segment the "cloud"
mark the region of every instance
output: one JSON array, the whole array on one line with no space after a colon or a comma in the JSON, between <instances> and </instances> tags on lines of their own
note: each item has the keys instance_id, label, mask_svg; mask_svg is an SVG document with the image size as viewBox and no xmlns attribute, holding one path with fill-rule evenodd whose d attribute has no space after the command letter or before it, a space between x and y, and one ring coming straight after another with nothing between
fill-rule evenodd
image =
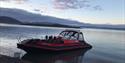
<instances>
[{"instance_id":1,"label":"cloud","mask_svg":"<svg viewBox=\"0 0 125 63\"><path fill-rule=\"evenodd\" d=\"M97 5L92 8L95 10L103 10L101 6Z\"/></svg>"},{"instance_id":2,"label":"cloud","mask_svg":"<svg viewBox=\"0 0 125 63\"><path fill-rule=\"evenodd\" d=\"M59 9L76 9L85 7L89 6L88 2L90 1L88 0L53 0L54 4L54 8Z\"/></svg>"},{"instance_id":3,"label":"cloud","mask_svg":"<svg viewBox=\"0 0 125 63\"><path fill-rule=\"evenodd\" d=\"M57 9L74 9L87 8L93 8L95 10L102 10L101 6L97 5L95 5L91 4L91 1L93 0L53 0L54 8Z\"/></svg>"},{"instance_id":4,"label":"cloud","mask_svg":"<svg viewBox=\"0 0 125 63\"><path fill-rule=\"evenodd\" d=\"M0 0L0 1L7 2L13 2L19 4L21 4L27 2L29 0Z\"/></svg>"}]
</instances>

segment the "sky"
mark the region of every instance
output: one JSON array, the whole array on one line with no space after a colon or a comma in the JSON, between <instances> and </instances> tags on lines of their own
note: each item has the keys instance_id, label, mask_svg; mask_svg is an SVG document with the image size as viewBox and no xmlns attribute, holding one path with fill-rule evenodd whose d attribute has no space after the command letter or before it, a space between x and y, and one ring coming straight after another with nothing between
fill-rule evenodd
<instances>
[{"instance_id":1,"label":"sky","mask_svg":"<svg viewBox=\"0 0 125 63\"><path fill-rule=\"evenodd\" d=\"M39 14L52 16L66 19L76 20L80 22L86 23L99 24L125 24L125 0L0 0L0 7L9 8L16 8L25 10L30 12L37 13Z\"/></svg>"}]
</instances>

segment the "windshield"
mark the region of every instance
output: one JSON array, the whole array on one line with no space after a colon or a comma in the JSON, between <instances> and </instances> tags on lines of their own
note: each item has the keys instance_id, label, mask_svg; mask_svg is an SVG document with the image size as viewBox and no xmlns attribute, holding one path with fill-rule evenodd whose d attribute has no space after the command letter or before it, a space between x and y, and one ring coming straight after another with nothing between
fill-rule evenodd
<instances>
[{"instance_id":1,"label":"windshield","mask_svg":"<svg viewBox=\"0 0 125 63\"><path fill-rule=\"evenodd\" d=\"M60 35L63 39L76 40L78 39L78 33L74 32L64 32L60 33Z\"/></svg>"}]
</instances>

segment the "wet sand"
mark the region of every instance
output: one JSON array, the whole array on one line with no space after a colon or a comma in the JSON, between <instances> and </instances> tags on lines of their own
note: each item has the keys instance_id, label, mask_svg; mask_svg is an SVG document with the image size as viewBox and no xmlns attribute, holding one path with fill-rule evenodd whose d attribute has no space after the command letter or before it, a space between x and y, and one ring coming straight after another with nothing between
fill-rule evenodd
<instances>
[{"instance_id":1,"label":"wet sand","mask_svg":"<svg viewBox=\"0 0 125 63\"><path fill-rule=\"evenodd\" d=\"M30 63L32 62L22 60L17 58L13 58L8 56L2 55L0 55L0 63Z\"/></svg>"}]
</instances>

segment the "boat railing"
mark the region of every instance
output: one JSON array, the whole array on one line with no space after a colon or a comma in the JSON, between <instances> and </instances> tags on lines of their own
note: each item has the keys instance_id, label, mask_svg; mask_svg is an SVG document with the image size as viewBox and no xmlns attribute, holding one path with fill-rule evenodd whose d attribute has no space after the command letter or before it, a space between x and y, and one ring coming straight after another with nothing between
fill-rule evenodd
<instances>
[{"instance_id":1,"label":"boat railing","mask_svg":"<svg viewBox=\"0 0 125 63\"><path fill-rule=\"evenodd\" d=\"M26 35L21 35L17 37L18 43L20 43L24 40L31 39L33 39L33 37L25 36Z\"/></svg>"}]
</instances>

